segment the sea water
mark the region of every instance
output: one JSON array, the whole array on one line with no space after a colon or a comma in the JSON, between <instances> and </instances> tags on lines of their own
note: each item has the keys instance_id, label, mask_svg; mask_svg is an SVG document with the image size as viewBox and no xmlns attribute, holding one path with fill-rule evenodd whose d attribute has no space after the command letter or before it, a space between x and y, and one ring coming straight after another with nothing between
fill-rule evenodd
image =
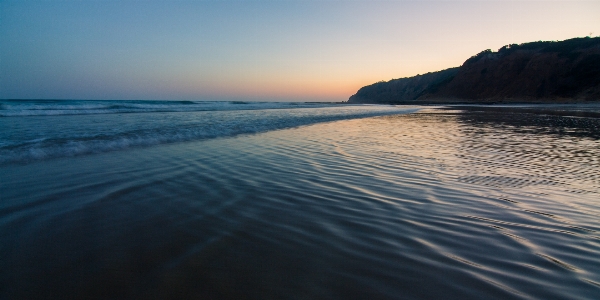
<instances>
[{"instance_id":1,"label":"sea water","mask_svg":"<svg viewBox=\"0 0 600 300\"><path fill-rule=\"evenodd\" d=\"M0 163L20 162L57 157L72 156L126 149L136 147L230 136L241 134L257 133L330 121L415 111L415 108L401 108L390 106L345 106L328 104L255 102L162 101L34 101L0 101Z\"/></svg>"},{"instance_id":2,"label":"sea water","mask_svg":"<svg viewBox=\"0 0 600 300\"><path fill-rule=\"evenodd\" d=\"M109 101L2 101L0 108L0 299L69 298L327 299L598 299L600 295L600 123L593 109L554 107L450 107L380 106L286 103Z\"/></svg>"}]
</instances>

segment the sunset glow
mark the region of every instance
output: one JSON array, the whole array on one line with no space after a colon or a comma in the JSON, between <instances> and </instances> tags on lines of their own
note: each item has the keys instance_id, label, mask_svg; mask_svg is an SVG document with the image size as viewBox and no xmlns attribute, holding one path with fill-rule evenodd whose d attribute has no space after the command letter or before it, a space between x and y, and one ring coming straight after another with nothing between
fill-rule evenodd
<instances>
[{"instance_id":1,"label":"sunset glow","mask_svg":"<svg viewBox=\"0 0 600 300\"><path fill-rule=\"evenodd\" d=\"M362 86L382 80L411 76L461 65L467 58L485 49L495 50L507 44L544 40L559 40L600 34L600 2L592 1L1 1L0 6L0 43L1 59L0 98L39 99L167 99L216 100L241 99L277 101L344 101Z\"/></svg>"}]
</instances>

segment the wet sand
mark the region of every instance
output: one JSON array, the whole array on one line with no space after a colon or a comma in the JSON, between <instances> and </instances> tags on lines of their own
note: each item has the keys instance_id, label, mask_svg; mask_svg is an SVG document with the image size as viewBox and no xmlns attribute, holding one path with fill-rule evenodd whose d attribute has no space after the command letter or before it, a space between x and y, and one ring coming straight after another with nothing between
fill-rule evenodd
<instances>
[{"instance_id":1,"label":"wet sand","mask_svg":"<svg viewBox=\"0 0 600 300\"><path fill-rule=\"evenodd\" d=\"M501 111L474 107L426 108L415 114L338 121L250 135L182 143L0 166L0 258L0 298L13 299L38 298L157 298L244 299L284 298L303 299L597 299L600 295L600 120L596 118L522 110Z\"/></svg>"}]
</instances>

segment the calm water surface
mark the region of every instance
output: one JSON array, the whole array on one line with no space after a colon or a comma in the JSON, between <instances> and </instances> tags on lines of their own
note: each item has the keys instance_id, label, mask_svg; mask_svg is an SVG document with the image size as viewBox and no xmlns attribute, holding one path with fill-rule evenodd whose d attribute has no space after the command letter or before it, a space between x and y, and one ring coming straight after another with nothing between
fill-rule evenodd
<instances>
[{"instance_id":1,"label":"calm water surface","mask_svg":"<svg viewBox=\"0 0 600 300\"><path fill-rule=\"evenodd\" d=\"M88 151L76 156L51 156L47 159L9 157L0 168L0 299L72 298L328 299L600 299L600 125L599 118L475 109L429 109L417 113L336 121L246 135L188 141L93 154Z\"/></svg>"}]
</instances>

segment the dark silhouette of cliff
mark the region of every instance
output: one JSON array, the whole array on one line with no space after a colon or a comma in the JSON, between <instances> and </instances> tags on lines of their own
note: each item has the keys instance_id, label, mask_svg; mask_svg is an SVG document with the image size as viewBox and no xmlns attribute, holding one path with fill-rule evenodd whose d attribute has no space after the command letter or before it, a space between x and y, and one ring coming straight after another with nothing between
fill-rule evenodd
<instances>
[{"instance_id":1,"label":"dark silhouette of cliff","mask_svg":"<svg viewBox=\"0 0 600 300\"><path fill-rule=\"evenodd\" d=\"M424 95L436 91L436 87L438 87L445 84L457 74L460 68L452 68L441 71L428 73L407 78L395 79L386 82L382 81L362 88L354 95L350 97L349 102L368 103L391 103L401 101L414 100Z\"/></svg>"},{"instance_id":2,"label":"dark silhouette of cliff","mask_svg":"<svg viewBox=\"0 0 600 300\"><path fill-rule=\"evenodd\" d=\"M488 49L468 59L459 67L412 77L391 80L387 82L379 82L362 88L354 95L350 97L349 102L358 103L430 103L453 102L553 102L600 101L600 38L585 37L555 42L537 42L507 45L494 52Z\"/></svg>"}]
</instances>

